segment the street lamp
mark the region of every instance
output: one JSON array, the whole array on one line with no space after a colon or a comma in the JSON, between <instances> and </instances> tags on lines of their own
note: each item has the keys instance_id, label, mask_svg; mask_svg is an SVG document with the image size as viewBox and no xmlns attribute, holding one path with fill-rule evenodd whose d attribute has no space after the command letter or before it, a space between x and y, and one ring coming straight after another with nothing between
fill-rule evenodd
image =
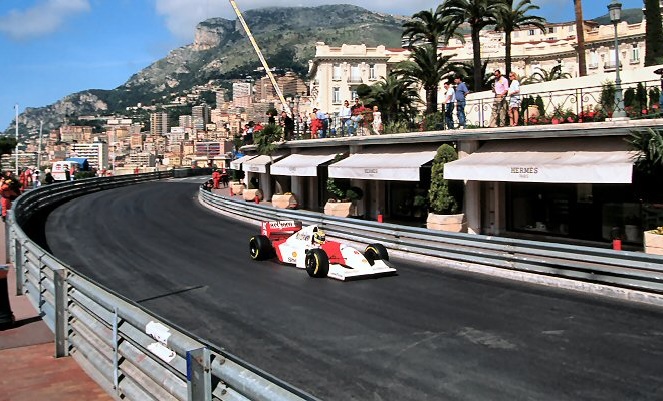
<instances>
[{"instance_id":1,"label":"street lamp","mask_svg":"<svg viewBox=\"0 0 663 401\"><path fill-rule=\"evenodd\" d=\"M612 115L612 119L626 117L626 114L623 100L620 75L619 45L618 36L618 24L621 18L621 10L622 4L616 0L612 0L612 2L607 6L609 11L610 19L614 26L615 58L615 67L616 71L615 88L615 108Z\"/></svg>"}]
</instances>

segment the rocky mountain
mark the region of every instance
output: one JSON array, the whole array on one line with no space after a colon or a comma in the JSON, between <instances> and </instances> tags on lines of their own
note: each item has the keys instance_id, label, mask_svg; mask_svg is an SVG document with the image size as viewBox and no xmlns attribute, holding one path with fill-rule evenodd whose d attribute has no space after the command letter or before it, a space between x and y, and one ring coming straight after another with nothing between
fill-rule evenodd
<instances>
[{"instance_id":1,"label":"rocky mountain","mask_svg":"<svg viewBox=\"0 0 663 401\"><path fill-rule=\"evenodd\" d=\"M201 22L196 28L194 43L171 51L167 56L133 75L124 84L113 90L87 90L69 95L55 103L44 107L28 108L19 117L19 134L35 133L39 128L39 121L43 121L45 132L79 116L124 114L130 105L159 103L173 93L180 93L196 85L202 85L212 80L229 85L230 80L255 74L254 70L261 65L239 21L220 18L214 18ZM364 43L370 47L382 44L392 47L399 47L404 17L375 13L359 7L348 5L330 5L315 7L274 7L246 11L244 17L270 66L274 68L294 71L302 76L306 74L308 61L314 56L316 42L320 41L339 46L345 43ZM13 133L13 123L5 133Z\"/></svg>"}]
</instances>

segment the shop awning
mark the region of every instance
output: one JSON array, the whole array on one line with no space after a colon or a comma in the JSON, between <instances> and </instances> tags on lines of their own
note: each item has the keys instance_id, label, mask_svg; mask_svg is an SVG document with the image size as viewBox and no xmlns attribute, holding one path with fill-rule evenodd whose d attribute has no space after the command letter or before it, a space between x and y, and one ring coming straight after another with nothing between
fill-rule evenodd
<instances>
[{"instance_id":1,"label":"shop awning","mask_svg":"<svg viewBox=\"0 0 663 401\"><path fill-rule=\"evenodd\" d=\"M410 151L370 152L354 154L336 163L330 165L328 168L329 177L336 178L370 179L377 180L420 181L420 170L421 166L433 160L437 151L428 149L419 151Z\"/></svg>"},{"instance_id":2,"label":"shop awning","mask_svg":"<svg viewBox=\"0 0 663 401\"><path fill-rule=\"evenodd\" d=\"M273 164L270 169L270 174L275 175L304 176L317 176L317 167L322 164L334 159L337 153L323 153L319 154L292 154Z\"/></svg>"},{"instance_id":3,"label":"shop awning","mask_svg":"<svg viewBox=\"0 0 663 401\"><path fill-rule=\"evenodd\" d=\"M632 183L633 153L628 150L626 141L619 137L588 138L532 139L492 141L485 144L477 151L456 161L444 165L444 178L483 181L530 182L565 183Z\"/></svg>"},{"instance_id":4,"label":"shop awning","mask_svg":"<svg viewBox=\"0 0 663 401\"><path fill-rule=\"evenodd\" d=\"M284 154L276 154L271 156L267 155L262 155L254 157L249 160L242 163L242 170L247 172L262 173L267 173L267 167L269 164L282 158L286 155Z\"/></svg>"},{"instance_id":5,"label":"shop awning","mask_svg":"<svg viewBox=\"0 0 663 401\"><path fill-rule=\"evenodd\" d=\"M256 155L247 155L231 161L230 166L231 169L237 170L241 170L242 163L243 163L251 159L256 157Z\"/></svg>"}]
</instances>

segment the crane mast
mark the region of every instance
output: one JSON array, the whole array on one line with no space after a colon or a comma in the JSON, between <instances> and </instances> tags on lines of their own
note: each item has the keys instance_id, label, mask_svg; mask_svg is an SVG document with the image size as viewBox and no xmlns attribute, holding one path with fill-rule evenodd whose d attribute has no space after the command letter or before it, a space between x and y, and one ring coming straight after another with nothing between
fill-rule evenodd
<instances>
[{"instance_id":1,"label":"crane mast","mask_svg":"<svg viewBox=\"0 0 663 401\"><path fill-rule=\"evenodd\" d=\"M289 116L293 117L292 112L283 95L262 53L260 49L242 15L242 14L234 0L229 0L239 20L263 66L271 82L278 97L282 104L283 108Z\"/></svg>"}]
</instances>

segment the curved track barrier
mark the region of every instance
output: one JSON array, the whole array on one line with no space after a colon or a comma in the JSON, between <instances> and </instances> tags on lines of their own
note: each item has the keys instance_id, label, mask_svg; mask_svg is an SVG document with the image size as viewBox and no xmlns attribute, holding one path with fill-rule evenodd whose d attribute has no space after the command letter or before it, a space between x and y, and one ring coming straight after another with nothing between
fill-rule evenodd
<instances>
[{"instance_id":1,"label":"curved track barrier","mask_svg":"<svg viewBox=\"0 0 663 401\"><path fill-rule=\"evenodd\" d=\"M72 198L102 190L172 177L209 174L205 169L183 169L164 172L88 179L45 186L26 193L18 199L8 217L6 244L8 257L16 269L17 293L26 295L55 335L56 357L71 356L104 387L122 399L141 401L149 400L162 401L172 400L277 401L316 400L315 398L281 381L210 344L190 335L138 305L89 280L48 253L26 235L24 231L35 217Z\"/></svg>"},{"instance_id":2,"label":"curved track barrier","mask_svg":"<svg viewBox=\"0 0 663 401\"><path fill-rule=\"evenodd\" d=\"M521 240L473 234L451 233L385 223L329 216L316 212L280 209L228 198L206 191L199 191L199 201L208 208L232 217L255 223L266 220L301 220L305 225L318 224L329 234L342 239L367 243L380 242L389 248L412 254L441 259L451 265L460 263L466 266L481 266L480 271L498 272L507 277L517 277L513 273L523 273L542 278L526 281L543 282L548 277L570 280L576 284L562 286L614 297L663 306L663 257L636 252L618 251L589 247Z\"/></svg>"}]
</instances>

